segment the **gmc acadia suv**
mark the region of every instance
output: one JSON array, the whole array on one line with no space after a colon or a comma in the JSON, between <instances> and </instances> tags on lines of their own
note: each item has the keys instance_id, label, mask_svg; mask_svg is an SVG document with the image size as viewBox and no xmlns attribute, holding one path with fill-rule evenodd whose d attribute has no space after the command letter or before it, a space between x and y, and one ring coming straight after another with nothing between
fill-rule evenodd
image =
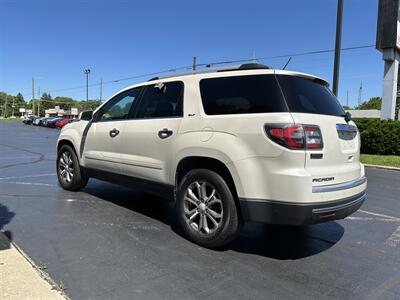
<instances>
[{"instance_id":1,"label":"gmc acadia suv","mask_svg":"<svg viewBox=\"0 0 400 300\"><path fill-rule=\"evenodd\" d=\"M276 224L301 225L317 223L344 218L358 209L364 201L367 182L363 166L359 161L360 138L357 128L328 88L327 82L320 78L306 74L269 68L258 64L246 64L236 68L211 70L162 78L154 78L147 82L129 87L117 93L94 112L84 113L81 121L69 124L61 131L57 145L57 172L60 185L66 190L78 190L83 188L91 177L139 188L175 201L178 219L186 236L194 242L207 247L217 247L227 244L235 238L244 220Z\"/></svg>"}]
</instances>

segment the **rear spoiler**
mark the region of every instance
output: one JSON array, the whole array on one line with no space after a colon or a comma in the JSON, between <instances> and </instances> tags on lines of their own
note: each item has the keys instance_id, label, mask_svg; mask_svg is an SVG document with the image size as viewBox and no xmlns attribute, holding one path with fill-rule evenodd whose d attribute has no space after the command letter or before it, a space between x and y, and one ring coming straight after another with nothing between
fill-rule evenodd
<instances>
[{"instance_id":1,"label":"rear spoiler","mask_svg":"<svg viewBox=\"0 0 400 300\"><path fill-rule=\"evenodd\" d=\"M325 86L328 87L329 87L329 83L324 79L320 77L315 76L310 74L299 72L283 70L274 70L274 73L277 75L287 75L301 77L315 82Z\"/></svg>"}]
</instances>

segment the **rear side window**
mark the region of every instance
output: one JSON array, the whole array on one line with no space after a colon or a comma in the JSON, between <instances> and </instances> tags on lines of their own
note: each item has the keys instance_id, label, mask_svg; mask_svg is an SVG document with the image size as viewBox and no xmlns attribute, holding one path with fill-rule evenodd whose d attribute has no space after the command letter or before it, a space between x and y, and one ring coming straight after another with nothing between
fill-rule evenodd
<instances>
[{"instance_id":1,"label":"rear side window","mask_svg":"<svg viewBox=\"0 0 400 300\"><path fill-rule=\"evenodd\" d=\"M283 112L287 111L282 95L274 75L252 75L250 76L242 76L202 79L200 82L200 89L204 110L207 115L234 114L261 113Z\"/></svg>"},{"instance_id":2,"label":"rear side window","mask_svg":"<svg viewBox=\"0 0 400 300\"><path fill-rule=\"evenodd\" d=\"M327 87L317 82L303 78L294 76L282 75L278 75L277 77L283 91L287 103L291 112L305 113L320 114L338 116L343 116L345 113L342 107L336 98Z\"/></svg>"},{"instance_id":3,"label":"rear side window","mask_svg":"<svg viewBox=\"0 0 400 300\"><path fill-rule=\"evenodd\" d=\"M137 118L156 118L179 117L183 116L183 82L170 82L166 83L160 83L155 85L151 85L146 87L139 105L138 109Z\"/></svg>"}]
</instances>

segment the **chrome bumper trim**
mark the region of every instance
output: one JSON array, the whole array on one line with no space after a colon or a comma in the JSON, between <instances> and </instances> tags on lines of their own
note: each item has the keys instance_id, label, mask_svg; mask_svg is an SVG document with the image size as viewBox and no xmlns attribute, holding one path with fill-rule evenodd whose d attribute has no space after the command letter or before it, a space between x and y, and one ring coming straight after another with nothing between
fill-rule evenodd
<instances>
[{"instance_id":1,"label":"chrome bumper trim","mask_svg":"<svg viewBox=\"0 0 400 300\"><path fill-rule=\"evenodd\" d=\"M312 209L312 212L316 214L322 213L333 212L350 207L355 205L365 200L366 196L366 195L365 191L363 194L354 200L351 201L346 203L341 204L328 207L327 207Z\"/></svg>"},{"instance_id":2,"label":"chrome bumper trim","mask_svg":"<svg viewBox=\"0 0 400 300\"><path fill-rule=\"evenodd\" d=\"M365 176L348 182L337 184L320 186L316 186L312 187L312 193L316 193L329 192L344 190L356 187L363 184L367 182L367 178Z\"/></svg>"}]
</instances>

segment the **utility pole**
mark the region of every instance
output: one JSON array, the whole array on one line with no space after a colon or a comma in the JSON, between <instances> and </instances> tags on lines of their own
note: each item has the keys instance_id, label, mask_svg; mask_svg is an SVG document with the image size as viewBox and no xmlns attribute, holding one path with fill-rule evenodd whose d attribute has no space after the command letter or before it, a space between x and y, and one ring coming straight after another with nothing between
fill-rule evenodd
<instances>
[{"instance_id":1,"label":"utility pole","mask_svg":"<svg viewBox=\"0 0 400 300\"><path fill-rule=\"evenodd\" d=\"M193 56L192 65L192 70L195 71L196 69L196 60L197 60L196 56Z\"/></svg>"},{"instance_id":2,"label":"utility pole","mask_svg":"<svg viewBox=\"0 0 400 300\"><path fill-rule=\"evenodd\" d=\"M38 96L38 101L37 108L39 118L40 116L40 88L38 85L38 91L37 98Z\"/></svg>"},{"instance_id":3,"label":"utility pole","mask_svg":"<svg viewBox=\"0 0 400 300\"><path fill-rule=\"evenodd\" d=\"M360 106L362 99L362 89L363 89L362 85L362 81L361 81L359 89L358 100L358 106Z\"/></svg>"},{"instance_id":4,"label":"utility pole","mask_svg":"<svg viewBox=\"0 0 400 300\"><path fill-rule=\"evenodd\" d=\"M88 78L91 71L90 69L84 69L84 73L86 76L86 102L88 102Z\"/></svg>"},{"instance_id":5,"label":"utility pole","mask_svg":"<svg viewBox=\"0 0 400 300\"><path fill-rule=\"evenodd\" d=\"M34 100L34 80L35 80L33 76L32 78L32 114L35 115L35 111Z\"/></svg>"},{"instance_id":6,"label":"utility pole","mask_svg":"<svg viewBox=\"0 0 400 300\"><path fill-rule=\"evenodd\" d=\"M12 109L12 117L14 118L15 117L14 114L15 103L15 99L13 96Z\"/></svg>"},{"instance_id":7,"label":"utility pole","mask_svg":"<svg viewBox=\"0 0 400 300\"><path fill-rule=\"evenodd\" d=\"M101 77L100 84L100 101L102 101L102 89L103 81Z\"/></svg>"},{"instance_id":8,"label":"utility pole","mask_svg":"<svg viewBox=\"0 0 400 300\"><path fill-rule=\"evenodd\" d=\"M5 97L4 112L4 116L6 119L7 113L7 102L8 96Z\"/></svg>"},{"instance_id":9,"label":"utility pole","mask_svg":"<svg viewBox=\"0 0 400 300\"><path fill-rule=\"evenodd\" d=\"M337 97L338 93L339 74L340 60L341 38L342 32L342 27L343 5L343 0L338 0L337 14L336 33L335 49L334 64L333 85L333 92Z\"/></svg>"}]
</instances>

